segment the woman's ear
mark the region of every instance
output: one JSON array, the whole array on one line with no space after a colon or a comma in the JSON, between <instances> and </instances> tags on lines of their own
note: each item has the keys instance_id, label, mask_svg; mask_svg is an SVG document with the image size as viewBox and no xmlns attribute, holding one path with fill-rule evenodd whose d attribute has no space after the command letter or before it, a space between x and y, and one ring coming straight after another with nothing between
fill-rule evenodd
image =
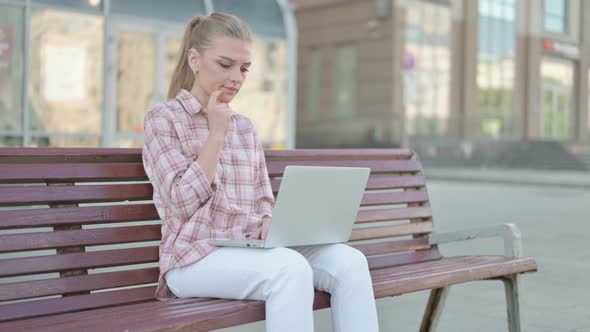
<instances>
[{"instance_id":1,"label":"woman's ear","mask_svg":"<svg viewBox=\"0 0 590 332\"><path fill-rule=\"evenodd\" d=\"M191 69L194 72L198 71L199 67L200 59L201 57L198 51L194 48L190 48L188 54L188 62Z\"/></svg>"}]
</instances>

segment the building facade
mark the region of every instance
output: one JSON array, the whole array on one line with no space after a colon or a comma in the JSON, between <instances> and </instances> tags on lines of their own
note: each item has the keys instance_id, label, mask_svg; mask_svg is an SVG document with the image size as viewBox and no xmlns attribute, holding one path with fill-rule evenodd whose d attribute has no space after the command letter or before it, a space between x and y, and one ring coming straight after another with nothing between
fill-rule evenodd
<instances>
[{"instance_id":1,"label":"building facade","mask_svg":"<svg viewBox=\"0 0 590 332\"><path fill-rule=\"evenodd\" d=\"M294 83L286 77L296 77L294 55L288 55L295 49L296 31L289 5L286 0L251 0L247 1L215 0L0 0L0 146L113 147L140 147L143 143L143 114L150 105L166 100L168 86L186 23L194 16L219 11L237 15L248 23L255 35L252 66L246 83L232 105L237 111L250 117L257 127L266 147L286 147L294 145L294 126L289 126L294 116Z\"/></svg>"},{"instance_id":2,"label":"building facade","mask_svg":"<svg viewBox=\"0 0 590 332\"><path fill-rule=\"evenodd\" d=\"M218 11L237 14L255 30L254 63L244 88L231 106L253 119L267 148L375 147L413 147L425 158L441 156L466 164L475 158L486 159L492 151L518 151L533 146L552 147L590 159L590 2L579 0L315 0L190 0L157 1L153 0L0 0L0 146L72 146L137 147L143 145L142 118L149 105L166 99L166 93L185 23L193 16Z\"/></svg>"},{"instance_id":3,"label":"building facade","mask_svg":"<svg viewBox=\"0 0 590 332\"><path fill-rule=\"evenodd\" d=\"M299 29L297 147L407 146L417 149L425 156L444 153L454 159L459 154L466 158L483 149L502 149L525 143L559 146L572 152L590 154L590 87L590 2L577 0L331 0L317 1L292 0Z\"/></svg>"}]
</instances>

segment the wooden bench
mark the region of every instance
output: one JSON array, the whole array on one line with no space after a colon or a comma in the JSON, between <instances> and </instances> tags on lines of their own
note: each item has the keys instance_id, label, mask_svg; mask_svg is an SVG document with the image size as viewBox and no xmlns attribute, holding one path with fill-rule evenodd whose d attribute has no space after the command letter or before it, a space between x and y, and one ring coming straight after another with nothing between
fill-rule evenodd
<instances>
[{"instance_id":1,"label":"wooden bench","mask_svg":"<svg viewBox=\"0 0 590 332\"><path fill-rule=\"evenodd\" d=\"M161 222L151 201L152 188L145 175L139 149L0 148L0 327L0 331L96 331L210 330L254 322L265 319L263 302L198 298L160 302L154 299ZM370 266L376 299L424 290L431 290L420 331L433 331L443 306L449 286L476 280L500 280L504 282L507 302L509 331L520 331L519 274L537 270L534 259L521 257L520 232L511 224L454 233L433 234L433 216L420 163L413 151L392 149L364 149L360 150L309 150L265 151L274 192L278 191L281 175L286 165L368 166L372 171L349 244L365 253ZM442 257L437 244L499 235L505 240L505 255ZM317 291L314 309L330 307L329 294Z\"/></svg>"}]
</instances>

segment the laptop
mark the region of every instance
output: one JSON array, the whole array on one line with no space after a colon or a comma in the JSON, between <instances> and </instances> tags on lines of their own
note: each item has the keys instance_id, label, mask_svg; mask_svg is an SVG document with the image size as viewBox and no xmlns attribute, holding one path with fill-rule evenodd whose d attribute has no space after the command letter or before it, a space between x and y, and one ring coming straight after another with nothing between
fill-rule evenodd
<instances>
[{"instance_id":1,"label":"laptop","mask_svg":"<svg viewBox=\"0 0 590 332\"><path fill-rule=\"evenodd\" d=\"M208 240L209 244L218 246L262 248L291 247L310 245L347 242L351 234L370 173L370 168L350 167L290 166L286 166L278 195L276 199L272 220L265 240L250 239L230 240Z\"/></svg>"}]
</instances>

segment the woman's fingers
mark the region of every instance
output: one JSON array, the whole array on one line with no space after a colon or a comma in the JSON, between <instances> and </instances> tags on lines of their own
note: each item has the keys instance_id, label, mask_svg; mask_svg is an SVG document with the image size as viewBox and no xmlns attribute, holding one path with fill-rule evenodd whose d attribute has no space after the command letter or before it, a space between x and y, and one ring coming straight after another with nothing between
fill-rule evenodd
<instances>
[{"instance_id":1,"label":"woman's fingers","mask_svg":"<svg viewBox=\"0 0 590 332\"><path fill-rule=\"evenodd\" d=\"M212 109L219 104L218 98L222 92L221 90L216 90L211 93L207 108L210 109Z\"/></svg>"},{"instance_id":2,"label":"woman's fingers","mask_svg":"<svg viewBox=\"0 0 590 332\"><path fill-rule=\"evenodd\" d=\"M261 230L261 239L264 240L265 240L267 235L268 229L267 227L263 227Z\"/></svg>"}]
</instances>

